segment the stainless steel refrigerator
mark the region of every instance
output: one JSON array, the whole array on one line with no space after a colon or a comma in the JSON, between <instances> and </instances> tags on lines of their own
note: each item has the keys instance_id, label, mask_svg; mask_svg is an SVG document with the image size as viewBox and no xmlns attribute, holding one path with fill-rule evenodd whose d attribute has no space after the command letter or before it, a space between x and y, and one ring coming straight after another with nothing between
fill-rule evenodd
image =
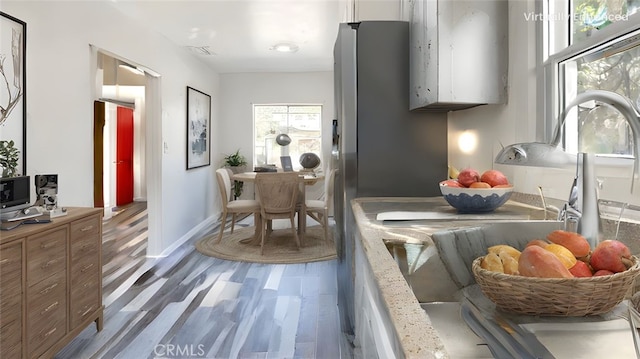
<instances>
[{"instance_id":1,"label":"stainless steel refrigerator","mask_svg":"<svg viewBox=\"0 0 640 359\"><path fill-rule=\"evenodd\" d=\"M351 199L358 197L424 197L440 195L438 183L447 177L447 117L445 112L409 111L409 82L409 23L400 21L364 21L356 23L341 24L334 49L335 115L333 137L333 166L338 169L336 177L334 217L336 222L336 244L339 257L338 279L342 329L348 335L353 334L354 321L352 267L355 225L350 203Z\"/></svg>"}]
</instances>

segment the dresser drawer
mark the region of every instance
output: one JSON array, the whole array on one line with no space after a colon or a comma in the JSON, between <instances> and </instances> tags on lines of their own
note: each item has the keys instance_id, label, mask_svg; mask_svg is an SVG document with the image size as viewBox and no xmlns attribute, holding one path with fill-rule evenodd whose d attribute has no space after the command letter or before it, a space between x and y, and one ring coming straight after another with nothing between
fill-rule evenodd
<instances>
[{"instance_id":1,"label":"dresser drawer","mask_svg":"<svg viewBox=\"0 0 640 359\"><path fill-rule=\"evenodd\" d=\"M22 295L22 280L23 276L22 257L22 240L17 243L14 243L0 247L0 306L4 307L4 305L14 297Z\"/></svg>"},{"instance_id":2,"label":"dresser drawer","mask_svg":"<svg viewBox=\"0 0 640 359\"><path fill-rule=\"evenodd\" d=\"M22 240L17 243L13 243L0 247L0 276L4 277L13 273L21 273L22 269Z\"/></svg>"},{"instance_id":3,"label":"dresser drawer","mask_svg":"<svg viewBox=\"0 0 640 359\"><path fill-rule=\"evenodd\" d=\"M72 293L71 297L70 329L74 329L84 321L92 314L101 307L100 292L95 289L82 293L76 292L77 296Z\"/></svg>"},{"instance_id":4,"label":"dresser drawer","mask_svg":"<svg viewBox=\"0 0 640 359\"><path fill-rule=\"evenodd\" d=\"M87 255L71 264L71 288L80 287L86 287L86 282L93 282L94 289L98 289L100 285L101 267L98 255Z\"/></svg>"},{"instance_id":5,"label":"dresser drawer","mask_svg":"<svg viewBox=\"0 0 640 359\"><path fill-rule=\"evenodd\" d=\"M21 358L22 354L22 328L21 311L9 313L2 315L2 321L0 325L0 358Z\"/></svg>"},{"instance_id":6,"label":"dresser drawer","mask_svg":"<svg viewBox=\"0 0 640 359\"><path fill-rule=\"evenodd\" d=\"M67 228L68 227L64 226L59 229L42 235L29 237L27 241L27 282L29 286L33 285L43 279L56 273L65 271L66 267L66 250Z\"/></svg>"},{"instance_id":7,"label":"dresser drawer","mask_svg":"<svg viewBox=\"0 0 640 359\"><path fill-rule=\"evenodd\" d=\"M87 237L93 238L97 236L101 236L101 218L99 215L95 215L86 218L74 221L71 225L71 230L70 239L72 244L78 240L82 240Z\"/></svg>"},{"instance_id":8,"label":"dresser drawer","mask_svg":"<svg viewBox=\"0 0 640 359\"><path fill-rule=\"evenodd\" d=\"M60 312L64 314L66 310L66 301L67 289L65 272L60 272L43 280L27 289L27 297L28 319L29 323L38 324L39 321L52 315L52 313Z\"/></svg>"},{"instance_id":9,"label":"dresser drawer","mask_svg":"<svg viewBox=\"0 0 640 359\"><path fill-rule=\"evenodd\" d=\"M27 344L29 357L38 357L66 335L66 313L63 311L62 313L54 312L49 316L40 320L38 323L29 323L27 330L29 332Z\"/></svg>"}]
</instances>

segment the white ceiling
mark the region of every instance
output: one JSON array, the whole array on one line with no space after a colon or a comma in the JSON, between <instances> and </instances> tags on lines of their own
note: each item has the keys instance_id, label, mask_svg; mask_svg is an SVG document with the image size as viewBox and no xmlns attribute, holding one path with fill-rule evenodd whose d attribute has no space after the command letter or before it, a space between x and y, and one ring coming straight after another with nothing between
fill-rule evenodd
<instances>
[{"instance_id":1,"label":"white ceiling","mask_svg":"<svg viewBox=\"0 0 640 359\"><path fill-rule=\"evenodd\" d=\"M333 70L333 46L337 35L338 25L341 21L338 0L201 0L165 1L161 0L141 1L112 0L112 4L121 11L139 21L144 25L159 32L178 45L186 47L204 48L213 54L205 55L195 52L193 54L207 63L218 73L247 72L276 72L329 71ZM270 49L273 45L284 42L292 43L300 47L296 53L281 53Z\"/></svg>"}]
</instances>

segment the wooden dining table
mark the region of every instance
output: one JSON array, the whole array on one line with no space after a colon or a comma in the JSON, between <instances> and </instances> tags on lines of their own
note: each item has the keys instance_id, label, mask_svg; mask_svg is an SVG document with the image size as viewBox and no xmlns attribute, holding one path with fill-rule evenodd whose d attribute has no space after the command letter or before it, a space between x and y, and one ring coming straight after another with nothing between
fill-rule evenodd
<instances>
[{"instance_id":1,"label":"wooden dining table","mask_svg":"<svg viewBox=\"0 0 640 359\"><path fill-rule=\"evenodd\" d=\"M298 233L301 241L303 240L306 229L306 207L305 203L306 199L305 188L303 187L300 192L300 200L301 206L298 218ZM254 245L261 245L261 229L264 224L262 222L262 218L259 212L254 214L255 228L254 234L252 237L239 241L242 243ZM324 178L324 175L313 175L301 172L299 172L300 181L305 187L313 185ZM233 174L231 179L237 181L254 183L257 172L243 172L241 173Z\"/></svg>"}]
</instances>

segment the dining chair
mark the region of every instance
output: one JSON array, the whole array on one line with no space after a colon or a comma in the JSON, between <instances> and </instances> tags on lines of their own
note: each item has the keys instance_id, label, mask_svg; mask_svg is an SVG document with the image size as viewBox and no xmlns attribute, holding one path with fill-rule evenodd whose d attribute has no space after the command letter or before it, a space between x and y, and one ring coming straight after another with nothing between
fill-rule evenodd
<instances>
[{"instance_id":1,"label":"dining chair","mask_svg":"<svg viewBox=\"0 0 640 359\"><path fill-rule=\"evenodd\" d=\"M300 249L300 240L298 236L295 224L295 218L297 207L297 201L301 183L298 173L292 172L283 172L279 173L256 173L255 186L260 199L261 227L261 255L264 251L264 244L268 233L266 228L271 220L276 219L284 219L289 218L292 232L296 242L298 250Z\"/></svg>"},{"instance_id":2,"label":"dining chair","mask_svg":"<svg viewBox=\"0 0 640 359\"><path fill-rule=\"evenodd\" d=\"M220 232L216 243L219 243L222 239L227 217L230 212L232 215L232 219L230 233L233 233L235 223L238 214L255 213L253 214L260 212L260 203L256 200L233 200L230 172L227 168L221 168L216 170L216 175L219 189L222 201L222 208L223 212L220 227Z\"/></svg>"},{"instance_id":3,"label":"dining chair","mask_svg":"<svg viewBox=\"0 0 640 359\"><path fill-rule=\"evenodd\" d=\"M306 214L323 226L325 239L328 239L328 232L329 224L328 226L329 208L333 202L334 194L334 189L335 169L329 169L324 184L324 200L305 200Z\"/></svg>"}]
</instances>

